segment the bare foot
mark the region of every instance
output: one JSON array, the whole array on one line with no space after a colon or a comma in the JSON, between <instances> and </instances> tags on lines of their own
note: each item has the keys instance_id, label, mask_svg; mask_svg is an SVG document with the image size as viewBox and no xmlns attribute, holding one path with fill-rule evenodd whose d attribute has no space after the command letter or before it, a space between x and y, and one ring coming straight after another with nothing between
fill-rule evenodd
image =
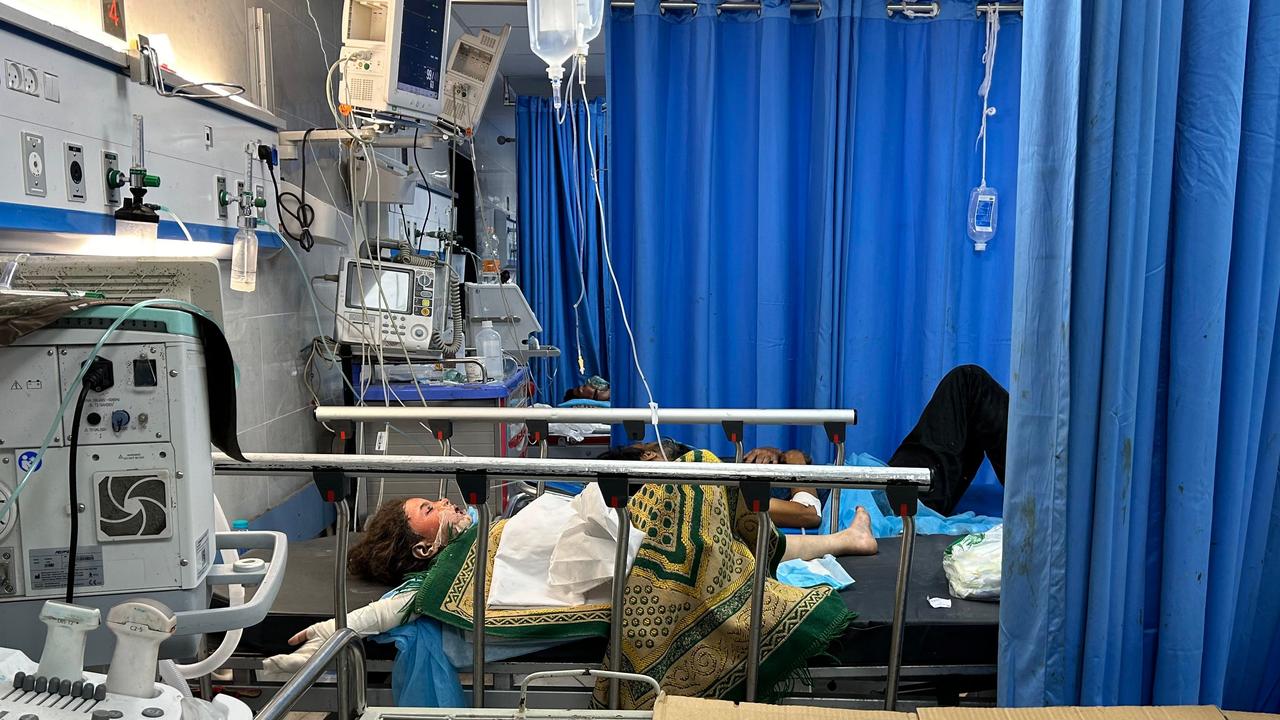
<instances>
[{"instance_id":1,"label":"bare foot","mask_svg":"<svg viewBox=\"0 0 1280 720\"><path fill-rule=\"evenodd\" d=\"M854 520L850 526L834 535L835 555L875 555L878 551L877 542L871 531L871 523L869 515L864 507L858 506L856 510Z\"/></svg>"}]
</instances>

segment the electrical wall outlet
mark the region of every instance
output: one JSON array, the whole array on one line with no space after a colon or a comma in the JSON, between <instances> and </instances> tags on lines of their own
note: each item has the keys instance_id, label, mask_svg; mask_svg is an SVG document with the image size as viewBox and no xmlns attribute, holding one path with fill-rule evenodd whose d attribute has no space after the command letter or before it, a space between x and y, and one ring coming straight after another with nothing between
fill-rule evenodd
<instances>
[{"instance_id":1,"label":"electrical wall outlet","mask_svg":"<svg viewBox=\"0 0 1280 720\"><path fill-rule=\"evenodd\" d=\"M26 94L38 97L40 96L41 78L41 73L37 69L30 67L24 67L22 75L22 91Z\"/></svg>"},{"instance_id":2,"label":"electrical wall outlet","mask_svg":"<svg viewBox=\"0 0 1280 720\"><path fill-rule=\"evenodd\" d=\"M44 142L42 137L30 132L23 132L21 138L21 157L23 162L25 191L27 195L42 197L47 196L47 181L45 169Z\"/></svg>"},{"instance_id":3,"label":"electrical wall outlet","mask_svg":"<svg viewBox=\"0 0 1280 720\"><path fill-rule=\"evenodd\" d=\"M66 142L64 146L67 193L69 201L82 203L86 201L84 154L81 146Z\"/></svg>"},{"instance_id":4,"label":"electrical wall outlet","mask_svg":"<svg viewBox=\"0 0 1280 720\"><path fill-rule=\"evenodd\" d=\"M103 151L103 162L102 175L104 190L104 196L108 207L114 208L119 206L121 202L120 189L112 186L108 180L111 174L111 171L119 169L119 161L118 156L115 152L107 151Z\"/></svg>"},{"instance_id":5,"label":"electrical wall outlet","mask_svg":"<svg viewBox=\"0 0 1280 720\"><path fill-rule=\"evenodd\" d=\"M19 63L7 59L4 61L5 79L6 87L11 90L21 91L22 85L22 74L23 66Z\"/></svg>"},{"instance_id":6,"label":"electrical wall outlet","mask_svg":"<svg viewBox=\"0 0 1280 720\"><path fill-rule=\"evenodd\" d=\"M228 206L223 204L222 201L227 188L227 182L225 176L217 176L215 179L215 203L217 207L218 218L225 220L228 216Z\"/></svg>"}]
</instances>

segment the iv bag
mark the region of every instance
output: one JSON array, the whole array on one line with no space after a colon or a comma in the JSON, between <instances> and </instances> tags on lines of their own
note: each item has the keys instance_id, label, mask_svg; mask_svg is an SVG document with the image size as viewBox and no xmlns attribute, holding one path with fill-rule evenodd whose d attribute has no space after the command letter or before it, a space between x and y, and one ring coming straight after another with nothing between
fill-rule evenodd
<instances>
[{"instance_id":1,"label":"iv bag","mask_svg":"<svg viewBox=\"0 0 1280 720\"><path fill-rule=\"evenodd\" d=\"M995 235L997 218L997 202L998 198L996 190L982 184L972 190L969 203L968 222L968 234L974 244L974 250L980 252L985 251L988 241Z\"/></svg>"},{"instance_id":2,"label":"iv bag","mask_svg":"<svg viewBox=\"0 0 1280 720\"><path fill-rule=\"evenodd\" d=\"M577 20L580 33L578 40L579 54L586 54L586 49L589 43L599 36L602 29L604 20L605 4L604 0L577 0Z\"/></svg>"},{"instance_id":3,"label":"iv bag","mask_svg":"<svg viewBox=\"0 0 1280 720\"><path fill-rule=\"evenodd\" d=\"M574 54L578 47L577 36L577 10L578 0L528 0L528 13L530 44L532 52L541 58L548 66L548 75L554 80L561 76L564 62Z\"/></svg>"}]
</instances>

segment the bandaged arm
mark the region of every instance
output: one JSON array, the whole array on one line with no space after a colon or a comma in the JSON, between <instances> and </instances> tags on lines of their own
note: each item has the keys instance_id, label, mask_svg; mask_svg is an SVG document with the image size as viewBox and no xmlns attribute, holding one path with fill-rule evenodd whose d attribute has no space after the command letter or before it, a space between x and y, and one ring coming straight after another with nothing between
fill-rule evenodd
<instances>
[{"instance_id":1,"label":"bandaged arm","mask_svg":"<svg viewBox=\"0 0 1280 720\"><path fill-rule=\"evenodd\" d=\"M413 590L373 602L347 614L347 627L354 630L364 637L380 634L401 625L405 608L416 594ZM263 661L263 672L272 675L291 675L297 672L335 631L336 621L332 619L309 626L289 639L290 644L303 643L294 653L272 656Z\"/></svg>"},{"instance_id":2,"label":"bandaged arm","mask_svg":"<svg viewBox=\"0 0 1280 720\"><path fill-rule=\"evenodd\" d=\"M774 498L770 501L769 512L775 524L781 527L813 529L818 527L821 523L821 503L813 492L807 489L796 489L789 500Z\"/></svg>"}]
</instances>

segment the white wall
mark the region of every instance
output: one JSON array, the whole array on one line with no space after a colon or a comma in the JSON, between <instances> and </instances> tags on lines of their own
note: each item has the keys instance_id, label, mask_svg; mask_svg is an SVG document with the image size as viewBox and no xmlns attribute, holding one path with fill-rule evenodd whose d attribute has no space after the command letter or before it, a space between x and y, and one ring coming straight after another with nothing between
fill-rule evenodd
<instances>
[{"instance_id":1,"label":"white wall","mask_svg":"<svg viewBox=\"0 0 1280 720\"><path fill-rule=\"evenodd\" d=\"M129 0L127 8L128 33L167 33L175 51L170 64L183 75L196 79L249 83L247 8L258 5L270 13L275 103L271 110L293 129L333 126L324 95L325 53L331 63L338 55L342 0L311 0L315 21L308 15L307 0ZM225 326L241 375L238 397L240 442L247 451L313 452L327 448L327 433L310 417L312 398L304 383L307 350L317 330L308 281L284 249L259 257L258 292L246 295L223 288ZM499 206L516 210L516 145L497 146L497 135L514 136L514 108L503 107L497 83L476 139L483 193ZM310 483L300 479L217 478L216 491L229 517L251 519L276 506ZM0 0L31 14L102 41L99 0ZM341 181L331 165L336 156L332 147L316 150L327 171L314 164L308 166L308 191L323 197L322 177L341 196ZM306 277L334 273L343 250L318 244L311 253L303 253ZM341 382L336 372L320 363L315 390L324 404L341 401ZM447 151L439 147L418 154L425 173L446 167ZM316 282L322 303L332 305L334 285ZM296 181L300 165L285 161L280 173ZM321 308L320 329L332 334L333 316ZM454 22L455 38L465 27ZM149 127L163 121L149 117Z\"/></svg>"}]
</instances>

